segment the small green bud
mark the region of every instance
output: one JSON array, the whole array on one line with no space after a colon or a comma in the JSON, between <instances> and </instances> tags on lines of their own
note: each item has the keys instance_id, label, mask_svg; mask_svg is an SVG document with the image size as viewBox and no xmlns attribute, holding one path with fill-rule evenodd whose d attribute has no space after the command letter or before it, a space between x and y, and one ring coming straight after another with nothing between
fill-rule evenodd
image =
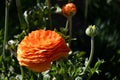
<instances>
[{"instance_id":1,"label":"small green bud","mask_svg":"<svg viewBox=\"0 0 120 80\"><path fill-rule=\"evenodd\" d=\"M88 27L85 32L86 34L87 35L91 37L93 37L97 35L98 33L98 29L95 25L92 25L88 26Z\"/></svg>"}]
</instances>

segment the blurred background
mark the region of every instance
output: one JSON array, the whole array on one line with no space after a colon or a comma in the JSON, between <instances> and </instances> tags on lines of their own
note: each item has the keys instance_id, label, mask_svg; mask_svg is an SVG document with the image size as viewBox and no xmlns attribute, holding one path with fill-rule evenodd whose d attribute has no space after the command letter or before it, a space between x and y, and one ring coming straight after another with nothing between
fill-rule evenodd
<instances>
[{"instance_id":1,"label":"blurred background","mask_svg":"<svg viewBox=\"0 0 120 80\"><path fill-rule=\"evenodd\" d=\"M72 34L74 38L76 38L78 39L72 42L72 47L73 51L75 50L84 51L86 52L85 56L87 57L89 56L90 42L90 37L86 36L85 34L85 30L88 25L96 25L99 29L100 31L98 36L96 37L95 38L95 51L94 58L92 64L94 64L96 60L100 59L104 59L105 62L100 66L100 69L101 71L99 75L98 74L94 74L91 79L92 80L120 80L120 0L72 0L73 4L74 2L77 8L77 12L75 16L73 18L73 34ZM24 28L25 27L20 27L20 23L18 17L17 11L16 2L15 0L12 0L9 11L8 27L8 31L7 40L10 40L15 38L13 36L20 33ZM4 31L5 15L5 0L0 0L0 52L2 52ZM52 19L53 27L59 29L60 27L64 27L66 22L66 18L61 14L52 13ZM35 6L37 2L36 0L21 0L21 4L23 9L22 11L23 13L27 10L31 11L34 6L35 8ZM37 29L35 28L42 25L36 23L39 23L34 21L39 19L38 15L32 15L35 17L31 17L30 15L31 22L30 24L31 26L30 31ZM52 6L59 5L61 8L66 2L67 4L67 0L51 0L51 4ZM9 50L7 53L8 53L9 56ZM45 0L40 0L43 1ZM35 26L37 27L32 27Z\"/></svg>"}]
</instances>

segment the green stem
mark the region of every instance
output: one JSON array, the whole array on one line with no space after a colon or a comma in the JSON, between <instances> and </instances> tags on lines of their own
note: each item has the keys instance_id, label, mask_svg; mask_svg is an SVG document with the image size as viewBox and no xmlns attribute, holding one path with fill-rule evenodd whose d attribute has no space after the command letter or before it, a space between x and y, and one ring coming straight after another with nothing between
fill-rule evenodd
<instances>
[{"instance_id":1,"label":"green stem","mask_svg":"<svg viewBox=\"0 0 120 80\"><path fill-rule=\"evenodd\" d=\"M91 47L90 56L87 64L83 72L84 75L90 65L92 61L94 52L94 37L91 37Z\"/></svg>"},{"instance_id":2,"label":"green stem","mask_svg":"<svg viewBox=\"0 0 120 80\"><path fill-rule=\"evenodd\" d=\"M32 71L30 69L29 72L30 80L34 80Z\"/></svg>"},{"instance_id":3,"label":"green stem","mask_svg":"<svg viewBox=\"0 0 120 80\"><path fill-rule=\"evenodd\" d=\"M5 50L7 38L7 34L8 26L8 16L9 12L10 2L7 1L9 0L6 0L5 5L5 24L4 35L3 48L3 58L5 58Z\"/></svg>"},{"instance_id":4,"label":"green stem","mask_svg":"<svg viewBox=\"0 0 120 80\"><path fill-rule=\"evenodd\" d=\"M85 25L85 27L87 22L87 18L88 8L88 0L85 0L85 12L84 13Z\"/></svg>"},{"instance_id":5,"label":"green stem","mask_svg":"<svg viewBox=\"0 0 120 80\"><path fill-rule=\"evenodd\" d=\"M69 34L70 38L69 45L70 47L71 45L72 33L72 17L68 17L69 27Z\"/></svg>"},{"instance_id":6,"label":"green stem","mask_svg":"<svg viewBox=\"0 0 120 80\"><path fill-rule=\"evenodd\" d=\"M67 19L65 27L65 33L64 34L66 35L68 31L69 24L67 23L69 22L68 19Z\"/></svg>"},{"instance_id":7,"label":"green stem","mask_svg":"<svg viewBox=\"0 0 120 80\"><path fill-rule=\"evenodd\" d=\"M84 11L85 15L84 13L85 21L87 19L87 15L88 9L88 0L85 0L85 13Z\"/></svg>"},{"instance_id":8,"label":"green stem","mask_svg":"<svg viewBox=\"0 0 120 80\"><path fill-rule=\"evenodd\" d=\"M24 29L26 29L27 25L24 19L23 12L22 14L22 9L20 0L16 0L16 4L18 13L19 20L20 22L20 26ZM28 26L28 31L26 32L29 32L29 28Z\"/></svg>"},{"instance_id":9,"label":"green stem","mask_svg":"<svg viewBox=\"0 0 120 80\"><path fill-rule=\"evenodd\" d=\"M16 3L18 14L19 19L20 23L21 27L22 25L22 20L23 16L22 18L21 6L20 0L16 0Z\"/></svg>"},{"instance_id":10,"label":"green stem","mask_svg":"<svg viewBox=\"0 0 120 80\"><path fill-rule=\"evenodd\" d=\"M51 11L51 7L50 0L46 0L46 3L48 7L48 12L49 10L48 14L49 24L51 30L52 28L52 24Z\"/></svg>"},{"instance_id":11,"label":"green stem","mask_svg":"<svg viewBox=\"0 0 120 80\"><path fill-rule=\"evenodd\" d=\"M65 29L68 29L69 24L68 26L68 24L69 20L67 18Z\"/></svg>"},{"instance_id":12,"label":"green stem","mask_svg":"<svg viewBox=\"0 0 120 80\"><path fill-rule=\"evenodd\" d=\"M24 80L24 73L23 68L24 67L20 66L21 76L22 74L22 80Z\"/></svg>"},{"instance_id":13,"label":"green stem","mask_svg":"<svg viewBox=\"0 0 120 80\"><path fill-rule=\"evenodd\" d=\"M68 2L71 2L71 0L68 0Z\"/></svg>"}]
</instances>

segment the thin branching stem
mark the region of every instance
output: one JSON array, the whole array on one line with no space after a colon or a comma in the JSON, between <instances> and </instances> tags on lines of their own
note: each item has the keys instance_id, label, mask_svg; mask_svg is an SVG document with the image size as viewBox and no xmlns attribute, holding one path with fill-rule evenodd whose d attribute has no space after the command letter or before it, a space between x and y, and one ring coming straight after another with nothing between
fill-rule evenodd
<instances>
[{"instance_id":1,"label":"thin branching stem","mask_svg":"<svg viewBox=\"0 0 120 80\"><path fill-rule=\"evenodd\" d=\"M22 22L22 20L23 16L22 18L21 6L20 0L16 0L16 3L18 14L19 19L21 27L23 25Z\"/></svg>"},{"instance_id":2,"label":"thin branching stem","mask_svg":"<svg viewBox=\"0 0 120 80\"><path fill-rule=\"evenodd\" d=\"M51 30L52 28L52 24L51 11L51 5L50 0L46 0L46 3L48 7L48 12L49 10L48 14L49 24Z\"/></svg>"},{"instance_id":3,"label":"thin branching stem","mask_svg":"<svg viewBox=\"0 0 120 80\"><path fill-rule=\"evenodd\" d=\"M68 26L68 24L69 20L67 18L65 29L68 29L69 24Z\"/></svg>"},{"instance_id":4,"label":"thin branching stem","mask_svg":"<svg viewBox=\"0 0 120 80\"><path fill-rule=\"evenodd\" d=\"M3 55L2 53L4 59L5 57L5 50L7 38L7 34L8 26L8 18L9 16L8 17L9 13L10 2L7 0L5 2L5 24L4 31L4 35L3 48Z\"/></svg>"},{"instance_id":5,"label":"thin branching stem","mask_svg":"<svg viewBox=\"0 0 120 80\"><path fill-rule=\"evenodd\" d=\"M28 31L26 32L29 32L29 28L26 23L23 15L22 10L21 1L20 0L16 0L16 4L18 13L19 21L20 21L20 25L22 28L23 26L25 30L26 27L28 27Z\"/></svg>"},{"instance_id":6,"label":"thin branching stem","mask_svg":"<svg viewBox=\"0 0 120 80\"><path fill-rule=\"evenodd\" d=\"M69 35L70 39L69 42L69 46L71 46L72 34L72 17L70 17L72 16L68 17L69 27Z\"/></svg>"},{"instance_id":7,"label":"thin branching stem","mask_svg":"<svg viewBox=\"0 0 120 80\"><path fill-rule=\"evenodd\" d=\"M88 9L88 0L85 0L85 9L84 13L85 25L85 27L87 23L87 19Z\"/></svg>"},{"instance_id":8,"label":"thin branching stem","mask_svg":"<svg viewBox=\"0 0 120 80\"><path fill-rule=\"evenodd\" d=\"M71 0L68 0L68 2L71 2Z\"/></svg>"},{"instance_id":9,"label":"thin branching stem","mask_svg":"<svg viewBox=\"0 0 120 80\"><path fill-rule=\"evenodd\" d=\"M18 14L19 19L21 27L25 26L24 19L22 12L22 9L20 0L16 0L16 3ZM21 76L22 74L22 80L24 80L24 72L22 66L20 66Z\"/></svg>"},{"instance_id":10,"label":"thin branching stem","mask_svg":"<svg viewBox=\"0 0 120 80\"><path fill-rule=\"evenodd\" d=\"M84 75L90 65L92 61L94 53L94 37L91 37L91 49L89 59L87 64L83 72Z\"/></svg>"},{"instance_id":11,"label":"thin branching stem","mask_svg":"<svg viewBox=\"0 0 120 80\"><path fill-rule=\"evenodd\" d=\"M69 20L67 19L65 27L65 36L67 34L69 25L68 22L69 24Z\"/></svg>"},{"instance_id":12,"label":"thin branching stem","mask_svg":"<svg viewBox=\"0 0 120 80\"><path fill-rule=\"evenodd\" d=\"M22 74L22 80L24 80L24 73L23 68L24 67L20 66L21 76Z\"/></svg>"}]
</instances>

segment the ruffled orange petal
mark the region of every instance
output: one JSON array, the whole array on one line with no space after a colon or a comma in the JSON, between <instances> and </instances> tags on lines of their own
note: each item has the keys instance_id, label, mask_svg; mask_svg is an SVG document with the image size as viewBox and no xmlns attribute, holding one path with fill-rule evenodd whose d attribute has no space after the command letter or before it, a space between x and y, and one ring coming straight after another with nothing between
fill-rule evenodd
<instances>
[{"instance_id":1,"label":"ruffled orange petal","mask_svg":"<svg viewBox=\"0 0 120 80\"><path fill-rule=\"evenodd\" d=\"M20 65L25 66L32 70L37 72L41 72L46 70L50 68L51 62L59 59L59 58L68 56L68 53L70 50L67 46L63 38L58 34L54 31L48 30L35 30L37 31L33 31L27 36L25 36L25 37L18 46L17 54L17 58L19 62Z\"/></svg>"}]
</instances>

